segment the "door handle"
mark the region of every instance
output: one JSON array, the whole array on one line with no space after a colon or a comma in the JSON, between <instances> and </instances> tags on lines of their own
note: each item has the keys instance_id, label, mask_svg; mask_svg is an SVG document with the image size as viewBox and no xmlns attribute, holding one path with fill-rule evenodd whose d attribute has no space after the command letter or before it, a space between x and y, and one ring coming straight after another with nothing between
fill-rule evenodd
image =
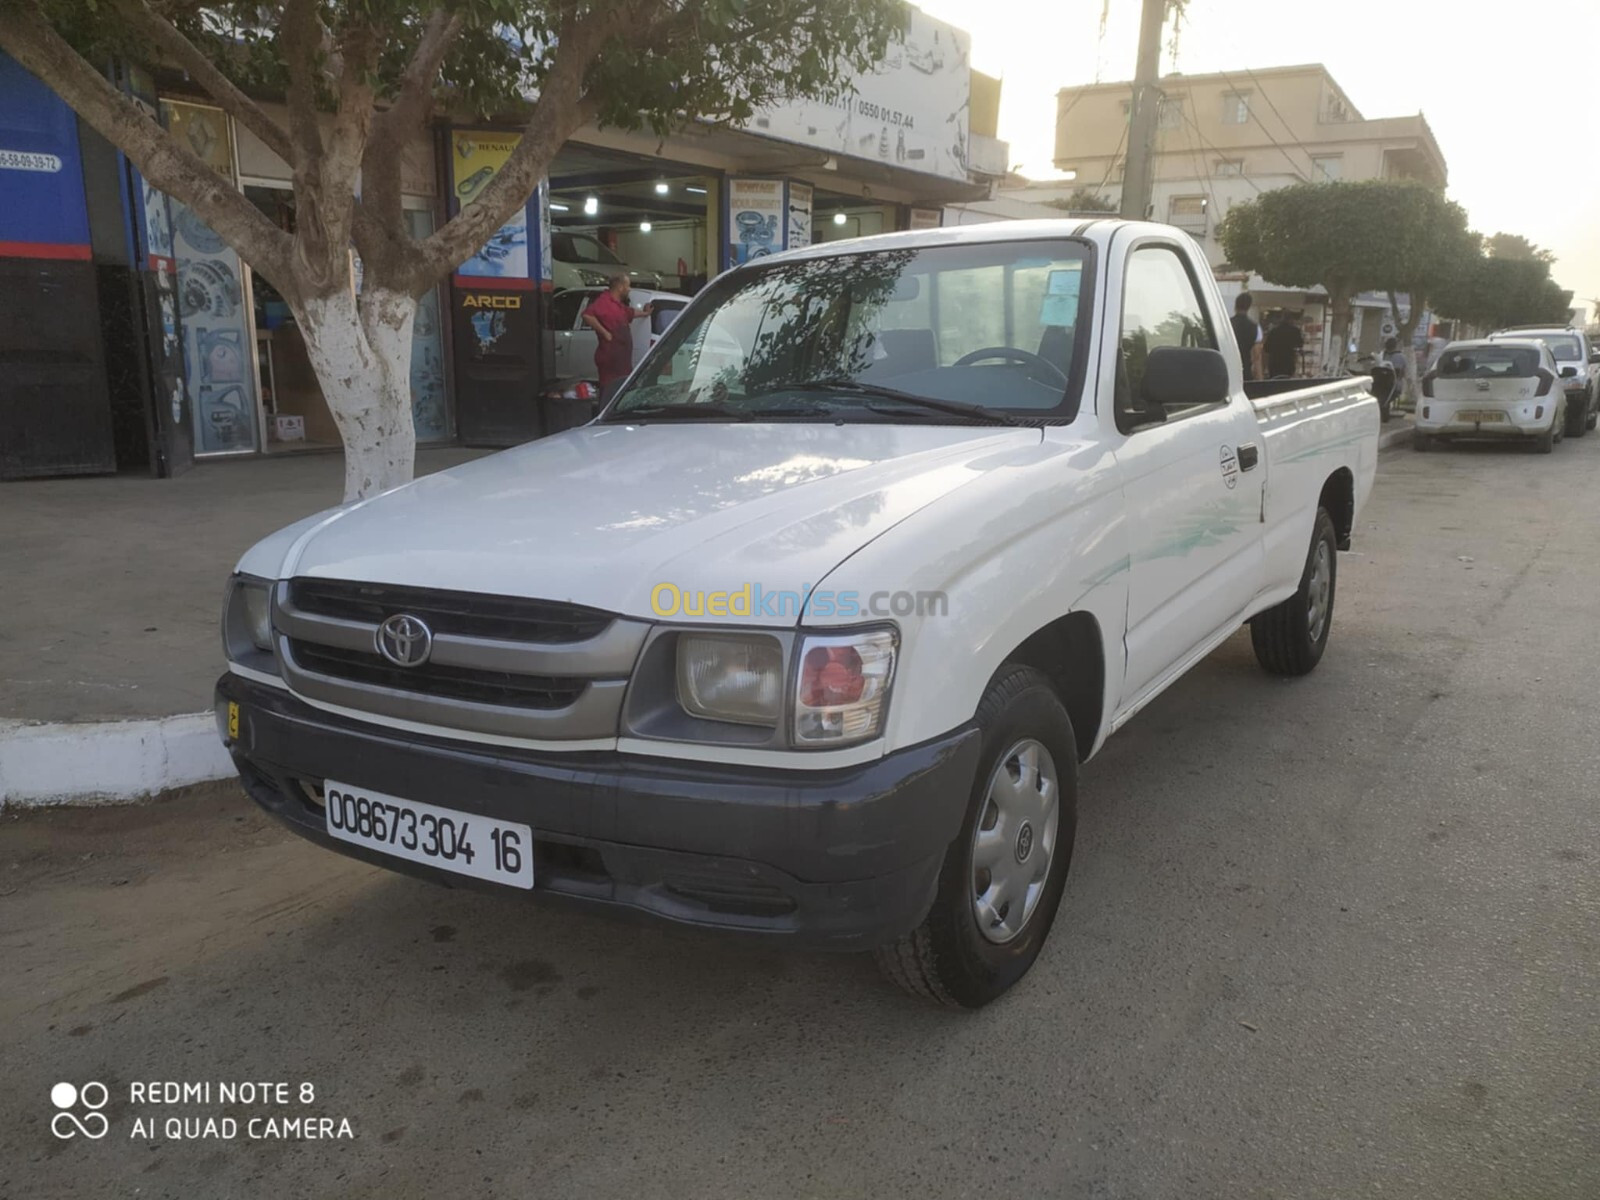
<instances>
[{"instance_id":1,"label":"door handle","mask_svg":"<svg viewBox=\"0 0 1600 1200\"><path fill-rule=\"evenodd\" d=\"M1257 466L1259 461L1259 447L1253 443L1246 443L1238 447L1237 455L1241 471L1248 471Z\"/></svg>"}]
</instances>

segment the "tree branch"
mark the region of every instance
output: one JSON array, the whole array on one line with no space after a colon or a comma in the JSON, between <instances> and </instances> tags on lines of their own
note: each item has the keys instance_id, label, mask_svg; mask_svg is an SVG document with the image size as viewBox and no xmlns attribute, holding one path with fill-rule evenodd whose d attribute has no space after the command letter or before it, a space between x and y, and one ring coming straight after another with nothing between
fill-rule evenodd
<instances>
[{"instance_id":1,"label":"tree branch","mask_svg":"<svg viewBox=\"0 0 1600 1200\"><path fill-rule=\"evenodd\" d=\"M291 144L288 134L251 99L235 85L187 38L143 0L118 0L117 7L132 27L146 35L162 53L189 76L286 163L291 163Z\"/></svg>"},{"instance_id":2,"label":"tree branch","mask_svg":"<svg viewBox=\"0 0 1600 1200\"><path fill-rule=\"evenodd\" d=\"M0 21L0 47L47 84L92 127L126 155L150 183L189 207L248 262L288 296L296 290L289 263L289 236L278 229L232 185L160 125L146 110L115 88L59 36L32 4L11 6Z\"/></svg>"},{"instance_id":3,"label":"tree branch","mask_svg":"<svg viewBox=\"0 0 1600 1200\"><path fill-rule=\"evenodd\" d=\"M639 37L649 37L655 25L641 23L642 0L629 4L619 4L600 15L569 13L558 32L553 64L545 76L516 149L479 195L453 218L416 246L409 289L419 293L482 246L528 199L560 147L599 110L598 99L585 93L583 84L590 65L608 40L631 30Z\"/></svg>"}]
</instances>

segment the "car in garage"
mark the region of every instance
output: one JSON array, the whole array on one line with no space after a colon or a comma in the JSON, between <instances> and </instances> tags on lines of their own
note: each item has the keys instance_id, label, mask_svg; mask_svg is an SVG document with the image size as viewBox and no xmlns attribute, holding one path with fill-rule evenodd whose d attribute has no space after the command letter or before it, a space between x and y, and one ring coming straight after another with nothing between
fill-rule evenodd
<instances>
[{"instance_id":1,"label":"car in garage","mask_svg":"<svg viewBox=\"0 0 1600 1200\"><path fill-rule=\"evenodd\" d=\"M1489 339L1495 341L1534 338L1548 346L1555 360L1566 403L1565 434L1577 439L1600 423L1600 358L1584 331L1570 327L1542 326L1519 326L1491 333Z\"/></svg>"},{"instance_id":2,"label":"car in garage","mask_svg":"<svg viewBox=\"0 0 1600 1200\"><path fill-rule=\"evenodd\" d=\"M1493 339L1464 340L1448 344L1422 379L1422 396L1416 411L1413 448L1425 452L1442 440L1469 439L1521 439L1538 452L1547 453L1571 430L1567 405L1577 403L1557 384L1562 379L1551 346L1540 338L1500 336Z\"/></svg>"},{"instance_id":3,"label":"car in garage","mask_svg":"<svg viewBox=\"0 0 1600 1200\"><path fill-rule=\"evenodd\" d=\"M551 230L552 287L556 291L589 286L604 287L615 274L626 273L634 287L660 288L664 282L658 272L631 267L590 232L556 228Z\"/></svg>"},{"instance_id":4,"label":"car in garage","mask_svg":"<svg viewBox=\"0 0 1600 1200\"><path fill-rule=\"evenodd\" d=\"M603 286L570 289L555 293L550 301L549 320L553 335L553 379L557 385L565 386L582 381L596 382L595 357L598 343L597 334L582 318L589 305L606 290ZM633 287L630 291L630 303L636 308L653 305L651 316L634 318L633 326L633 363L636 367L688 304L689 299L676 293Z\"/></svg>"}]
</instances>

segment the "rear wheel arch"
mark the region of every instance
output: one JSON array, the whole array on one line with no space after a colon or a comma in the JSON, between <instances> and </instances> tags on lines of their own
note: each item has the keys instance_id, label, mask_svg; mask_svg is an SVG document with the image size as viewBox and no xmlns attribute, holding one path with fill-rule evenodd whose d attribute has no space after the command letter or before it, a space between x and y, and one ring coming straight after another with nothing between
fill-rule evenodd
<instances>
[{"instance_id":1,"label":"rear wheel arch","mask_svg":"<svg viewBox=\"0 0 1600 1200\"><path fill-rule=\"evenodd\" d=\"M1347 468L1341 467L1330 475L1323 485L1317 505L1326 510L1334 524L1338 550L1349 550L1352 540L1355 509L1355 487L1353 473Z\"/></svg>"},{"instance_id":2,"label":"rear wheel arch","mask_svg":"<svg viewBox=\"0 0 1600 1200\"><path fill-rule=\"evenodd\" d=\"M1003 658L999 674L1010 664L1032 666L1048 677L1071 721L1080 762L1087 759L1099 736L1105 712L1105 645L1100 623L1090 612L1078 611L1066 614L1033 633Z\"/></svg>"}]
</instances>

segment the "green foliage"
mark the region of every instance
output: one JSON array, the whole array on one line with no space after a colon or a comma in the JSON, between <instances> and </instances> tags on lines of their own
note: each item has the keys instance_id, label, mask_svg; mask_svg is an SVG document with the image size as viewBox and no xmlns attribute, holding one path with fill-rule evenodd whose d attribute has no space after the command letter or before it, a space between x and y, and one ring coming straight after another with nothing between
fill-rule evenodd
<instances>
[{"instance_id":1,"label":"green foliage","mask_svg":"<svg viewBox=\"0 0 1600 1200\"><path fill-rule=\"evenodd\" d=\"M1467 231L1464 211L1439 192L1417 183L1376 180L1303 184L1268 192L1229 211L1218 232L1229 263L1295 289L1321 285L1339 300L1366 290L1409 292L1416 301L1457 269L1460 261L1477 253L1475 236Z\"/></svg>"},{"instance_id":2,"label":"green foliage","mask_svg":"<svg viewBox=\"0 0 1600 1200\"><path fill-rule=\"evenodd\" d=\"M1552 252L1539 247L1523 236L1501 232L1484 239L1484 249L1487 254L1494 258L1528 260L1551 264L1555 261L1555 256Z\"/></svg>"},{"instance_id":3,"label":"green foliage","mask_svg":"<svg viewBox=\"0 0 1600 1200\"><path fill-rule=\"evenodd\" d=\"M558 31L568 24L614 20L625 7L638 20L610 38L584 77L585 90L599 96L602 125L663 131L694 117L746 119L759 107L788 98L837 94L850 75L871 69L907 20L902 0L637 0L625 6L616 0L319 0L317 8L330 38L311 65L320 72L345 39L375 32L382 48L373 82L379 101L391 98L433 14L460 15L463 25L442 65L435 91L440 110L466 119L520 116L560 56ZM288 64L280 35L287 0L154 0L153 5L246 91L275 96L287 88ZM50 21L91 62L117 55L140 59L150 50L122 19L113 0L34 0ZM636 30L661 27L661 35L639 38ZM318 101L327 108L333 99L324 87Z\"/></svg>"},{"instance_id":4,"label":"green foliage","mask_svg":"<svg viewBox=\"0 0 1600 1200\"><path fill-rule=\"evenodd\" d=\"M1117 211L1117 204L1100 196L1098 192L1086 186L1079 186L1068 197L1045 201L1046 205L1070 212L1099 212L1112 213Z\"/></svg>"},{"instance_id":5,"label":"green foliage","mask_svg":"<svg viewBox=\"0 0 1600 1200\"><path fill-rule=\"evenodd\" d=\"M1535 258L1513 258L1501 256L1481 256L1469 262L1432 297L1432 306L1442 316L1463 320L1486 328L1546 322L1565 324L1573 293L1561 289L1550 276L1548 262Z\"/></svg>"}]
</instances>

